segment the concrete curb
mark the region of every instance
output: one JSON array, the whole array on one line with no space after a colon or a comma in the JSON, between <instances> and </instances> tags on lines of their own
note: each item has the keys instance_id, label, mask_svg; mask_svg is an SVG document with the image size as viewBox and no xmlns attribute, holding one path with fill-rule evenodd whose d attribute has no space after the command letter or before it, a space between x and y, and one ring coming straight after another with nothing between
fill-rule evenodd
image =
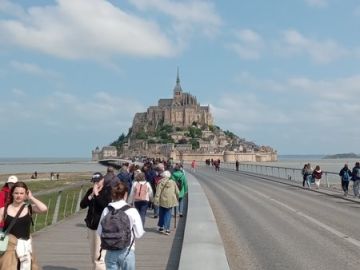
<instances>
[{"instance_id":1,"label":"concrete curb","mask_svg":"<svg viewBox=\"0 0 360 270\"><path fill-rule=\"evenodd\" d=\"M187 172L186 174L189 188L188 199L188 206L184 236L180 261L178 269L182 270L195 269L205 269L209 270L216 269L221 269L223 270L230 269L227 260L222 240L219 233L215 218L207 198L200 184L194 176Z\"/></svg>"}]
</instances>

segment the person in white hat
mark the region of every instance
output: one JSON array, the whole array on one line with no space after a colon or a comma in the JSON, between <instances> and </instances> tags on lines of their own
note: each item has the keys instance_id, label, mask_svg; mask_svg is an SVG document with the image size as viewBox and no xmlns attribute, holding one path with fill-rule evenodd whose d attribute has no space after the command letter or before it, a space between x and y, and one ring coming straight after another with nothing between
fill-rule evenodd
<instances>
[{"instance_id":1,"label":"person in white hat","mask_svg":"<svg viewBox=\"0 0 360 270\"><path fill-rule=\"evenodd\" d=\"M1 189L0 192L0 208L5 207L6 203L8 202L10 191L13 185L18 182L18 180L17 176L13 175L12 175L10 176L9 176L7 181ZM0 228L3 228L4 225L2 221L0 224Z\"/></svg>"}]
</instances>

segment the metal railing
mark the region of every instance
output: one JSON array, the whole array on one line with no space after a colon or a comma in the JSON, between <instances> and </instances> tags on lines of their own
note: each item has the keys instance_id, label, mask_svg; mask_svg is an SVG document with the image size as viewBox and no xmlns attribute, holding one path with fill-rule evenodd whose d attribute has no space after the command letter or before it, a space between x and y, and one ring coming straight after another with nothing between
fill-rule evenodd
<instances>
[{"instance_id":1,"label":"metal railing","mask_svg":"<svg viewBox=\"0 0 360 270\"><path fill-rule=\"evenodd\" d=\"M80 203L83 196L85 185L81 185L79 186L74 186L68 187L58 190L51 192L40 192L33 194L36 196L43 202L47 205L48 211L44 214L33 214L33 220L34 222L33 231L37 231L47 226L52 225L63 219L76 213L80 211Z\"/></svg>"},{"instance_id":2,"label":"metal railing","mask_svg":"<svg viewBox=\"0 0 360 270\"><path fill-rule=\"evenodd\" d=\"M254 163L239 163L239 171L247 172L256 174L263 175L285 179L296 182L303 182L302 169L296 168L280 167L276 166L262 165ZM328 188L334 185L340 184L341 180L339 174L334 172L323 171L322 181L321 185L328 187ZM226 163L224 162L220 164L222 168L232 169L236 170L235 163Z\"/></svg>"}]
</instances>

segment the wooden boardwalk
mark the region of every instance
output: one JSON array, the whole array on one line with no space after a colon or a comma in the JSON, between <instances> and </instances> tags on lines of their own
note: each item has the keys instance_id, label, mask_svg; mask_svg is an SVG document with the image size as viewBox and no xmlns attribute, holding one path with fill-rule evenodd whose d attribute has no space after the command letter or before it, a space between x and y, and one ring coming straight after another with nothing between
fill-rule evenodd
<instances>
[{"instance_id":1,"label":"wooden boardwalk","mask_svg":"<svg viewBox=\"0 0 360 270\"><path fill-rule=\"evenodd\" d=\"M89 248L87 238L87 229L84 224L85 210L55 225L33 234L34 245L39 264L43 270L87 270L91 269L89 261ZM136 239L136 269L141 270L173 270L178 269L185 225L185 218L177 219L177 228L173 230L169 236L164 235L157 232L157 219L148 216L145 223L145 235L140 239ZM174 227L174 219L172 219L172 227Z\"/></svg>"}]
</instances>

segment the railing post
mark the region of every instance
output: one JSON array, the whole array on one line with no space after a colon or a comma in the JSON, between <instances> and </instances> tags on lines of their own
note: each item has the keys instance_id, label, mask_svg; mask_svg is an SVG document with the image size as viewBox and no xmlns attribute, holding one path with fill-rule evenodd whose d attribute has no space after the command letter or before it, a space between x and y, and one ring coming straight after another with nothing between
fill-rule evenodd
<instances>
[{"instance_id":1,"label":"railing post","mask_svg":"<svg viewBox=\"0 0 360 270\"><path fill-rule=\"evenodd\" d=\"M81 186L78 197L78 201L76 206L76 210L75 210L76 212L80 211L80 203L82 199L83 187L84 186Z\"/></svg>"},{"instance_id":2,"label":"railing post","mask_svg":"<svg viewBox=\"0 0 360 270\"><path fill-rule=\"evenodd\" d=\"M329 188L328 177L328 175L326 171L325 174L325 180L327 188Z\"/></svg>"},{"instance_id":3,"label":"railing post","mask_svg":"<svg viewBox=\"0 0 360 270\"><path fill-rule=\"evenodd\" d=\"M44 227L48 225L47 223L48 219L49 210L51 205L51 199L50 197L47 207L48 211L46 211L45 222L44 223Z\"/></svg>"},{"instance_id":4,"label":"railing post","mask_svg":"<svg viewBox=\"0 0 360 270\"><path fill-rule=\"evenodd\" d=\"M54 212L52 222L52 224L55 224L58 220L58 218L60 206L62 191L59 191L57 198L57 199Z\"/></svg>"}]
</instances>

